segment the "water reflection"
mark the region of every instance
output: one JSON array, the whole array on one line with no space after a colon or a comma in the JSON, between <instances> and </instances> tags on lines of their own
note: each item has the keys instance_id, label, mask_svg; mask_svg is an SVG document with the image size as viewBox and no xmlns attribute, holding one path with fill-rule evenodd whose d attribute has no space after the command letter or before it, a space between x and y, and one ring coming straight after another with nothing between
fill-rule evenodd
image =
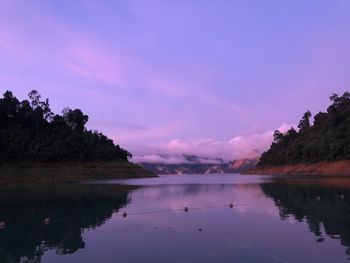
<instances>
[{"instance_id":1,"label":"water reflection","mask_svg":"<svg viewBox=\"0 0 350 263\"><path fill-rule=\"evenodd\" d=\"M7 222L5 229L0 230L0 262L114 262L118 259L122 262L267 262L346 262L350 249L350 180L331 178L286 178L254 177L245 178L221 176L195 177L178 176L151 180L145 179L125 181L129 185L117 185L121 181L104 184L67 185L50 188L37 188L0 190L0 219ZM128 212L127 218L120 217L124 210ZM235 204L234 209L229 207L230 202ZM185 213L183 207L189 207L189 211ZM161 212L169 210L180 210L176 212ZM45 218L50 218L50 222L44 222ZM208 209L216 206L223 208Z\"/></svg>"},{"instance_id":2,"label":"water reflection","mask_svg":"<svg viewBox=\"0 0 350 263\"><path fill-rule=\"evenodd\" d=\"M43 254L50 249L55 249L58 255L70 254L84 248L85 244L82 236L84 229L94 228L101 225L116 211L128 203L128 191L135 187L127 187L108 185L95 186L83 185L73 185L69 186L60 186L47 189L43 188L35 189L34 188L17 190L12 189L0 191L0 221L4 221L8 223L0 233L0 262L40 262ZM51 221L45 220L46 218L50 218Z\"/></svg>"},{"instance_id":3,"label":"water reflection","mask_svg":"<svg viewBox=\"0 0 350 263\"><path fill-rule=\"evenodd\" d=\"M324 234L334 239L340 239L341 244L346 247L346 254L350 256L350 204L349 200L350 194L350 190L349 179L341 179L309 180L291 180L274 183L262 184L261 188L267 196L273 198L275 205L278 207L280 216L282 220L293 218L299 222L306 221L310 231L316 235L316 242L325 242Z\"/></svg>"}]
</instances>

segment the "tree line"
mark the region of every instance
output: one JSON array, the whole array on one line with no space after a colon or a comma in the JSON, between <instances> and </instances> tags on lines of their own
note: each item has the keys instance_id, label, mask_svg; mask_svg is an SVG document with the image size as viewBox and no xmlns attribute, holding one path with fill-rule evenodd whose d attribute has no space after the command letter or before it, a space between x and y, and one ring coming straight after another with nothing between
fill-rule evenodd
<instances>
[{"instance_id":1,"label":"tree line","mask_svg":"<svg viewBox=\"0 0 350 263\"><path fill-rule=\"evenodd\" d=\"M128 151L117 145L105 135L97 131L88 130L85 126L89 118L79 109L64 108L61 115L53 113L50 108L49 99L42 100L38 91L34 90L28 94L28 100L19 101L11 91L6 91L0 99L0 160L5 161L86 161L109 160L127 160L131 155Z\"/></svg>"},{"instance_id":2,"label":"tree line","mask_svg":"<svg viewBox=\"0 0 350 263\"><path fill-rule=\"evenodd\" d=\"M311 163L327 161L334 161L350 159L350 93L346 92L341 96L333 93L330 97L332 104L328 107L327 112L320 112L314 118L313 124L310 120L312 116L311 112L307 111L303 116L298 125L298 131L293 127L284 134L277 129L274 133L274 139L270 149L262 154L258 166L273 166L289 164Z\"/></svg>"}]
</instances>

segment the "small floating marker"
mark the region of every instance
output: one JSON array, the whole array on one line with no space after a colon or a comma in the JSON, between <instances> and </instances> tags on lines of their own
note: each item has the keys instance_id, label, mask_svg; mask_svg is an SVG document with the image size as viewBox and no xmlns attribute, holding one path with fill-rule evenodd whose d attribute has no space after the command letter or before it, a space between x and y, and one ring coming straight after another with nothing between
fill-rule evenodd
<instances>
[{"instance_id":1,"label":"small floating marker","mask_svg":"<svg viewBox=\"0 0 350 263\"><path fill-rule=\"evenodd\" d=\"M340 197L343 201L344 198L344 195L342 194L341 193Z\"/></svg>"},{"instance_id":2,"label":"small floating marker","mask_svg":"<svg viewBox=\"0 0 350 263\"><path fill-rule=\"evenodd\" d=\"M322 238L318 238L316 241L316 242L321 243L325 241L325 239L321 237Z\"/></svg>"},{"instance_id":3,"label":"small floating marker","mask_svg":"<svg viewBox=\"0 0 350 263\"><path fill-rule=\"evenodd\" d=\"M234 207L233 203L230 203L229 207L232 208Z\"/></svg>"},{"instance_id":4,"label":"small floating marker","mask_svg":"<svg viewBox=\"0 0 350 263\"><path fill-rule=\"evenodd\" d=\"M199 228L198 231L201 232L202 230L202 228Z\"/></svg>"},{"instance_id":5,"label":"small floating marker","mask_svg":"<svg viewBox=\"0 0 350 263\"><path fill-rule=\"evenodd\" d=\"M122 216L125 218L127 217L127 212L123 212Z\"/></svg>"},{"instance_id":6,"label":"small floating marker","mask_svg":"<svg viewBox=\"0 0 350 263\"><path fill-rule=\"evenodd\" d=\"M45 218L44 220L44 224L47 225L51 224L50 223L50 218Z\"/></svg>"},{"instance_id":7,"label":"small floating marker","mask_svg":"<svg viewBox=\"0 0 350 263\"><path fill-rule=\"evenodd\" d=\"M321 197L319 196L317 196L317 201L320 201L321 199Z\"/></svg>"},{"instance_id":8,"label":"small floating marker","mask_svg":"<svg viewBox=\"0 0 350 263\"><path fill-rule=\"evenodd\" d=\"M4 221L0 221L0 229L4 229L6 226L6 222Z\"/></svg>"},{"instance_id":9,"label":"small floating marker","mask_svg":"<svg viewBox=\"0 0 350 263\"><path fill-rule=\"evenodd\" d=\"M188 207L184 207L184 211L187 212L189 211L189 208Z\"/></svg>"}]
</instances>

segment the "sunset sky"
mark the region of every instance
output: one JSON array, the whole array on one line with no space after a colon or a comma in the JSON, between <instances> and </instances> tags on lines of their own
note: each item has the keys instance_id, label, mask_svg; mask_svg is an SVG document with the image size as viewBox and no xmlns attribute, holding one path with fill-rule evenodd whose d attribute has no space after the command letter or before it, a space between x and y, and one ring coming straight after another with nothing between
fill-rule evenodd
<instances>
[{"instance_id":1,"label":"sunset sky","mask_svg":"<svg viewBox=\"0 0 350 263\"><path fill-rule=\"evenodd\" d=\"M325 110L329 103L329 94L350 91L350 0L323 1L237 0L206 1L202 0L88 1L32 1L0 0L0 80L1 94L10 89L20 99L24 99L30 90L36 89L45 97L50 98L52 110L58 113L65 107L80 108L90 117L88 127L103 132L135 155L146 154L146 158L154 160L154 153L179 154L183 153L231 159L244 156L254 149L265 150L271 142L273 130L280 128L284 130L297 123L307 109L315 113Z\"/></svg>"}]
</instances>

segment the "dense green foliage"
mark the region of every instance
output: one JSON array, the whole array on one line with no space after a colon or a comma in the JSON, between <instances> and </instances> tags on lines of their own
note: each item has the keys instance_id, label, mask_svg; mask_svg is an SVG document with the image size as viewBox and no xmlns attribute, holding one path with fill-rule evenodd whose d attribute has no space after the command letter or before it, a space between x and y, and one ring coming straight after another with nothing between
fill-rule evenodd
<instances>
[{"instance_id":1,"label":"dense green foliage","mask_svg":"<svg viewBox=\"0 0 350 263\"><path fill-rule=\"evenodd\" d=\"M113 141L101 133L95 131L87 130L85 126L88 120L88 116L83 113L79 108L74 110L67 108L64 109L62 115L55 114L51 111L48 99L41 101L41 96L34 90L28 94L29 100L20 101L9 91L5 92L3 96L0 100L0 160L7 161L76 161L99 160L127 160L131 154L113 143Z\"/></svg>"},{"instance_id":2,"label":"dense green foliage","mask_svg":"<svg viewBox=\"0 0 350 263\"><path fill-rule=\"evenodd\" d=\"M312 163L326 161L333 161L350 159L350 93L346 91L342 97L334 93L330 98L333 104L327 108L327 113L321 112L314 117L314 123L310 125L310 119L311 115L310 111L306 112L298 125L299 131L296 131L293 127L284 134L277 130L274 134L274 140L269 150L262 155L258 166L272 166L289 164Z\"/></svg>"}]
</instances>

